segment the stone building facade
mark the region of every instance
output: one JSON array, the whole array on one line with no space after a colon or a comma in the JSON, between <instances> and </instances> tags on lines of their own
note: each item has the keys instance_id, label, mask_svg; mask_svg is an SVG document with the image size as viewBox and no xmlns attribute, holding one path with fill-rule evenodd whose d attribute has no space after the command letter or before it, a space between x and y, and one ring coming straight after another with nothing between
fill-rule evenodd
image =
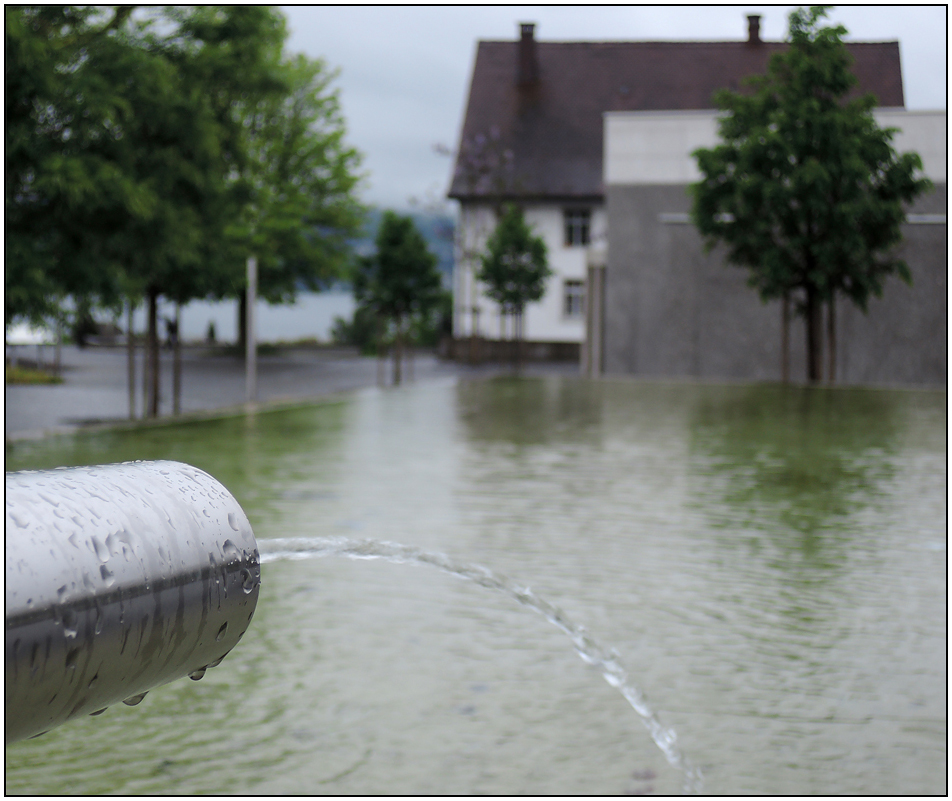
<instances>
[{"instance_id":1,"label":"stone building facade","mask_svg":"<svg viewBox=\"0 0 952 801\"><path fill-rule=\"evenodd\" d=\"M716 142L716 115L712 111L673 113L612 113L605 115L605 176L609 237L603 313L602 370L607 373L728 379L778 380L781 376L781 302L763 303L746 282L746 270L727 264L719 248L705 254L700 236L689 221L688 184L700 178L690 151ZM947 216L946 113L876 109L878 124L901 129L893 144L898 151L915 150L923 159L925 173L935 187L909 210L899 253L914 275L911 288L894 276L887 280L882 298L872 298L866 315L844 298L837 303L836 382L852 384L945 385L947 378ZM804 319L793 316L790 328L790 376L799 381L806 375Z\"/></svg>"}]
</instances>

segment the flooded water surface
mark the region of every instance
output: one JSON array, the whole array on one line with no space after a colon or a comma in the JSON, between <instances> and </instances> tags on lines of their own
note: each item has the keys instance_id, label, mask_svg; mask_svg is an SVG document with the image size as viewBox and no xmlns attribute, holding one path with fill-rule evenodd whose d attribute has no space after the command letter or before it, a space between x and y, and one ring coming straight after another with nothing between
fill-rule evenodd
<instances>
[{"instance_id":1,"label":"flooded water surface","mask_svg":"<svg viewBox=\"0 0 952 801\"><path fill-rule=\"evenodd\" d=\"M687 789L713 794L943 794L946 789L946 394L941 392L583 381L555 376L433 383L356 394L325 404L209 421L18 444L7 450L7 470L162 458L188 462L208 471L232 491L252 522L263 556L261 596L251 627L238 647L200 682L179 681L155 690L136 708L121 705L6 749L6 792L37 794L149 793L452 794L675 794Z\"/></svg>"}]
</instances>

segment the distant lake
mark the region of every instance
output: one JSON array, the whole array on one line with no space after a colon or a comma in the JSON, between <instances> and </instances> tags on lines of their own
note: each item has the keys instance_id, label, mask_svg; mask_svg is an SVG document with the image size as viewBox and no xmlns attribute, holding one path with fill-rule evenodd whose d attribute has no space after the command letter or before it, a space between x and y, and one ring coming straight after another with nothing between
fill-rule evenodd
<instances>
[{"instance_id":1,"label":"distant lake","mask_svg":"<svg viewBox=\"0 0 952 801\"><path fill-rule=\"evenodd\" d=\"M356 304L351 291L330 290L321 293L308 292L299 294L295 305L273 305L260 301L256 304L258 340L263 342L288 341L312 337L327 342L336 317L351 320ZM181 335L184 341L205 339L210 322L214 322L216 339L220 341L235 341L237 329L237 300L229 300L218 302L196 301L183 306L181 312ZM137 331L144 331L146 324L145 307L140 305L134 316L134 326ZM174 317L174 304L160 302L159 318ZM164 338L166 329L160 318L160 333ZM124 328L124 318L120 323Z\"/></svg>"}]
</instances>

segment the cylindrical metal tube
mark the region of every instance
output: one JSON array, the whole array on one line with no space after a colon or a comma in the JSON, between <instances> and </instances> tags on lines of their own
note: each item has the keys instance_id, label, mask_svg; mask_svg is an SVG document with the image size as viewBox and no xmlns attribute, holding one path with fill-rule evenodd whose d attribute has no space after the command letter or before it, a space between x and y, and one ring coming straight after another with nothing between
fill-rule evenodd
<instances>
[{"instance_id":1,"label":"cylindrical metal tube","mask_svg":"<svg viewBox=\"0 0 952 801\"><path fill-rule=\"evenodd\" d=\"M149 689L187 675L200 679L206 668L216 666L240 639L250 623L258 599L260 572L257 544L248 519L232 495L209 474L183 463L156 461L6 474L6 742L38 735L76 716L96 713L121 700L134 705Z\"/></svg>"}]
</instances>

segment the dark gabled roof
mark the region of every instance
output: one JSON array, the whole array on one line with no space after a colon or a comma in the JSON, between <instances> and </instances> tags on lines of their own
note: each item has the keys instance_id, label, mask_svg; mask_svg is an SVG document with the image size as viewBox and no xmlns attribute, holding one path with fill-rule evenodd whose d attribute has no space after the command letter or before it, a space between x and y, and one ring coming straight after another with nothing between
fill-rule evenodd
<instances>
[{"instance_id":1,"label":"dark gabled roof","mask_svg":"<svg viewBox=\"0 0 952 801\"><path fill-rule=\"evenodd\" d=\"M454 178L447 196L457 199L499 197L566 199L598 199L605 193L602 180L603 112L612 111L713 109L712 96L720 88L739 89L745 76L765 73L769 57L788 46L779 42L530 42L535 49L538 81L520 84L520 45L526 42L525 32L523 41L479 41ZM858 80L857 93L873 92L881 106L904 107L898 42L847 44Z\"/></svg>"}]
</instances>

